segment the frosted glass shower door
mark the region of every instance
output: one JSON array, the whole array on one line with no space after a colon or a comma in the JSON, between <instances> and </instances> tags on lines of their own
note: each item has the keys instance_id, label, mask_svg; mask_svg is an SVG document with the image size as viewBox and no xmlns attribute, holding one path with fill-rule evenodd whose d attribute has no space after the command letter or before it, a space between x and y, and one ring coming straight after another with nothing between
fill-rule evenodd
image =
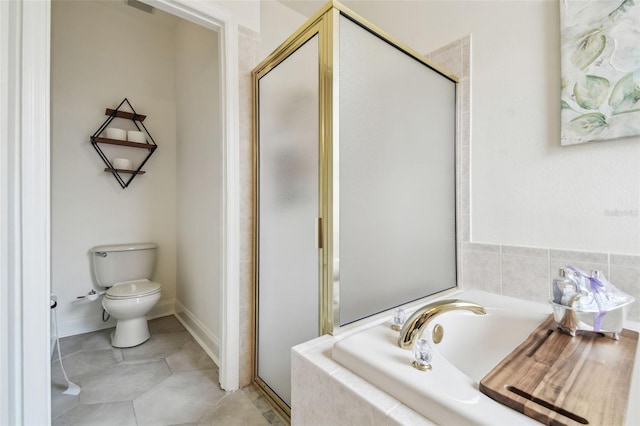
<instances>
[{"instance_id":1,"label":"frosted glass shower door","mask_svg":"<svg viewBox=\"0 0 640 426\"><path fill-rule=\"evenodd\" d=\"M318 56L318 37L316 34L258 81L259 108L258 157L259 182L258 189L258 271L257 299L258 307L257 340L257 375L286 405L291 406L290 350L292 346L317 337L319 332L319 253L314 225L319 212L319 156L318 91L319 79Z\"/></svg>"},{"instance_id":2,"label":"frosted glass shower door","mask_svg":"<svg viewBox=\"0 0 640 426\"><path fill-rule=\"evenodd\" d=\"M346 17L340 16L339 124L339 148L339 164L333 168L339 169L339 210L339 250L334 247L334 253L339 259L339 280L340 326L385 310L456 286L455 159L456 83Z\"/></svg>"}]
</instances>

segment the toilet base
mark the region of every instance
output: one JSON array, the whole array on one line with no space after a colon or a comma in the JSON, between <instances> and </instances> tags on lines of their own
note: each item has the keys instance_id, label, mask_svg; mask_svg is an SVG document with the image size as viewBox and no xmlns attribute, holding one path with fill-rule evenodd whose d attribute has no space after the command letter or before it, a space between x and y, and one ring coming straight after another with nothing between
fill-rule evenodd
<instances>
[{"instance_id":1,"label":"toilet base","mask_svg":"<svg viewBox=\"0 0 640 426\"><path fill-rule=\"evenodd\" d=\"M118 320L117 322L115 331L111 335L111 345L116 348L127 348L137 346L147 341L150 337L147 320L144 316L144 317L125 320Z\"/></svg>"}]
</instances>

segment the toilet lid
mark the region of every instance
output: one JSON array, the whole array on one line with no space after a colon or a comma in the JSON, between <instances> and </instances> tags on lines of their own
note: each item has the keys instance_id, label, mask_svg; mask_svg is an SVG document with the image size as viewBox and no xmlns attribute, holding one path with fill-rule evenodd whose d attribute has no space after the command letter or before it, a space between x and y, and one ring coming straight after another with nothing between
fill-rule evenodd
<instances>
[{"instance_id":1,"label":"toilet lid","mask_svg":"<svg viewBox=\"0 0 640 426\"><path fill-rule=\"evenodd\" d=\"M121 299L145 296L160 292L161 288L161 284L152 281L146 280L138 280L120 283L116 284L107 291L105 297L112 299Z\"/></svg>"}]
</instances>

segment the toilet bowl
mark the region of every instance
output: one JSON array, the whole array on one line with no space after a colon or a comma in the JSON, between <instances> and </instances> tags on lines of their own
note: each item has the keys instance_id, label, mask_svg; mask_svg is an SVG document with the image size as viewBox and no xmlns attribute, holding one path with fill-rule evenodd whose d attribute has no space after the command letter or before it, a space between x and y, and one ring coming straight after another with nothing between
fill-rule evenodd
<instances>
[{"instance_id":1,"label":"toilet bowl","mask_svg":"<svg viewBox=\"0 0 640 426\"><path fill-rule=\"evenodd\" d=\"M137 346L147 341L150 337L146 315L157 303L161 297L161 284L145 279L126 282L117 283L106 292L102 302L103 309L117 320L116 330L111 334L111 343L113 347L122 348Z\"/></svg>"},{"instance_id":2,"label":"toilet bowl","mask_svg":"<svg viewBox=\"0 0 640 426\"><path fill-rule=\"evenodd\" d=\"M97 246L92 248L94 273L98 286L106 288L102 302L102 306L107 313L117 320L116 328L111 337L112 346L118 348L126 348L139 345L147 341L150 337L146 316L161 298L161 284L151 280L155 266L155 257L157 246L154 242Z\"/></svg>"}]
</instances>

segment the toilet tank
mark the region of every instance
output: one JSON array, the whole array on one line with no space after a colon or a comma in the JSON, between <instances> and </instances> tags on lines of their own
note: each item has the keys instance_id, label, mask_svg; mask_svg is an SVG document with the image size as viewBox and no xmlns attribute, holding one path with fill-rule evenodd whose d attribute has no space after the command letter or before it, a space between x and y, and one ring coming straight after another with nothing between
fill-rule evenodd
<instances>
[{"instance_id":1,"label":"toilet tank","mask_svg":"<svg viewBox=\"0 0 640 426\"><path fill-rule=\"evenodd\" d=\"M102 287L109 287L119 282L141 279L151 279L153 275L155 264L157 244L153 243L135 243L131 244L105 245L91 248L91 254L93 265L93 271L98 285Z\"/></svg>"}]
</instances>

